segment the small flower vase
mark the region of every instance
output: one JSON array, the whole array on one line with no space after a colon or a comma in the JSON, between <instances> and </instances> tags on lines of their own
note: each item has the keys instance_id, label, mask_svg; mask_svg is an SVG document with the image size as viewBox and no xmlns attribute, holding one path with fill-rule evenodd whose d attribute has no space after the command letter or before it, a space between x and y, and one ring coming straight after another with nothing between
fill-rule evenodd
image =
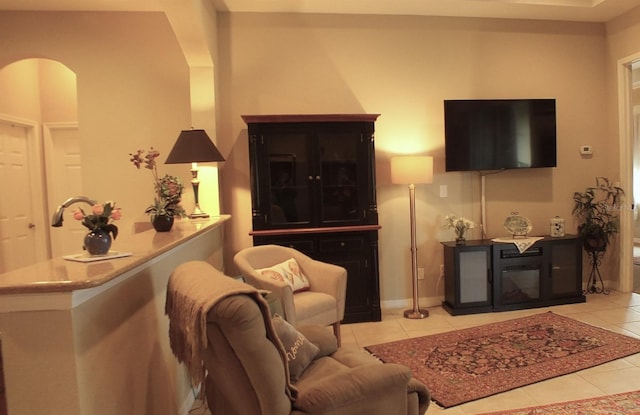
<instances>
[{"instance_id":1,"label":"small flower vase","mask_svg":"<svg viewBox=\"0 0 640 415\"><path fill-rule=\"evenodd\" d=\"M460 228L456 228L455 231L456 238L455 240L457 245L464 245L466 242L465 233L465 229Z\"/></svg>"},{"instance_id":2,"label":"small flower vase","mask_svg":"<svg viewBox=\"0 0 640 415\"><path fill-rule=\"evenodd\" d=\"M111 235L106 231L99 228L89 232L84 239L84 244L83 248L91 255L106 255L109 251L112 241Z\"/></svg>"},{"instance_id":3,"label":"small flower vase","mask_svg":"<svg viewBox=\"0 0 640 415\"><path fill-rule=\"evenodd\" d=\"M153 218L152 222L154 229L158 232L166 232L170 231L173 225L174 221L174 216L164 215L157 215Z\"/></svg>"}]
</instances>

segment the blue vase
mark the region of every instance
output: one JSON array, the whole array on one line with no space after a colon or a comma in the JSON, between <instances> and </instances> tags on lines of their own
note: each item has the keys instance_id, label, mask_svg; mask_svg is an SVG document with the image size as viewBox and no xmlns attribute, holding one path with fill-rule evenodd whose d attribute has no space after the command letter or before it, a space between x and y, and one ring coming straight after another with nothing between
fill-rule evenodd
<instances>
[{"instance_id":1,"label":"blue vase","mask_svg":"<svg viewBox=\"0 0 640 415\"><path fill-rule=\"evenodd\" d=\"M106 255L109 251L112 241L110 234L106 231L102 229L97 229L90 232L85 236L84 243L84 249L91 255Z\"/></svg>"}]
</instances>

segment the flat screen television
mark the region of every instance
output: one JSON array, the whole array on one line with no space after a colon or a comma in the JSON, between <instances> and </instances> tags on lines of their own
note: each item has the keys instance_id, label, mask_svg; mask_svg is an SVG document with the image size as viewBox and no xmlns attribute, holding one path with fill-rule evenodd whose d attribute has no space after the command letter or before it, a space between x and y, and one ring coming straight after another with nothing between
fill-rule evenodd
<instances>
[{"instance_id":1,"label":"flat screen television","mask_svg":"<svg viewBox=\"0 0 640 415\"><path fill-rule=\"evenodd\" d=\"M556 99L493 99L491 100L444 100L445 136L445 171L472 171L529 168L556 167Z\"/></svg>"}]
</instances>

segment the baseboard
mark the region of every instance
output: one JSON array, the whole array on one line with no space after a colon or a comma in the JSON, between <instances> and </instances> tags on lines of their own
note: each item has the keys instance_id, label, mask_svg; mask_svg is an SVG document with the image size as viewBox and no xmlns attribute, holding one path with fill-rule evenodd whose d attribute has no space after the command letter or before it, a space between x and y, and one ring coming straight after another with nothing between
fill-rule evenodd
<instances>
[{"instance_id":1,"label":"baseboard","mask_svg":"<svg viewBox=\"0 0 640 415\"><path fill-rule=\"evenodd\" d=\"M381 307L383 310L390 309L408 309L413 307L413 299L400 299L398 300L391 300L381 301ZM441 297L423 297L419 299L419 306L422 308L427 308L431 307L440 306L445 298Z\"/></svg>"}]
</instances>

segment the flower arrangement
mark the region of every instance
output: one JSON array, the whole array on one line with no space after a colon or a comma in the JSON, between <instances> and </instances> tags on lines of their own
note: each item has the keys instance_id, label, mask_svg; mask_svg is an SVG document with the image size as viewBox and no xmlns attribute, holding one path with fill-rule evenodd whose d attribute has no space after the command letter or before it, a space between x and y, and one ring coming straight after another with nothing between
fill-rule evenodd
<instances>
[{"instance_id":1,"label":"flower arrangement","mask_svg":"<svg viewBox=\"0 0 640 415\"><path fill-rule=\"evenodd\" d=\"M178 177L166 174L162 177L158 175L156 158L161 154L151 146L150 151L139 150L135 153L130 153L130 160L136 168L140 169L142 165L147 169L151 170L154 181L154 188L155 194L154 203L145 210L146 213L151 215L151 222L156 216L185 217L186 213L180 204L182 194L184 186Z\"/></svg>"},{"instance_id":2,"label":"flower arrangement","mask_svg":"<svg viewBox=\"0 0 640 415\"><path fill-rule=\"evenodd\" d=\"M466 238L464 236L466 231L475 227L475 223L472 221L463 217L459 217L455 215L451 214L445 217L445 222L444 226L449 229L453 230L456 236L456 241L462 241Z\"/></svg>"},{"instance_id":3,"label":"flower arrangement","mask_svg":"<svg viewBox=\"0 0 640 415\"><path fill-rule=\"evenodd\" d=\"M82 225L91 230L94 231L101 229L108 233L112 234L114 240L117 238L118 232L118 227L109 221L121 219L122 214L120 208L116 208L114 202L109 201L103 204L96 204L91 207L91 214L86 214L80 207L73 212L74 219L81 221Z\"/></svg>"}]
</instances>

